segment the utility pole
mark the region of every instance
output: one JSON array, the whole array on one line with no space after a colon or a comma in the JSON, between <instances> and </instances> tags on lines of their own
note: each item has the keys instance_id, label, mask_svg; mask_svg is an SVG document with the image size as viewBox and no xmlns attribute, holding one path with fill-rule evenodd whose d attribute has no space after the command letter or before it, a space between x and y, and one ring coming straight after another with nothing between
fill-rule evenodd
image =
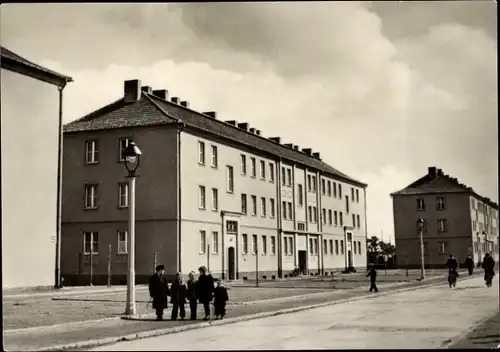
<instances>
[{"instance_id":1,"label":"utility pole","mask_svg":"<svg viewBox=\"0 0 500 352\"><path fill-rule=\"evenodd\" d=\"M111 287L111 270L112 246L113 245L109 244L108 257L108 287Z\"/></svg>"},{"instance_id":2,"label":"utility pole","mask_svg":"<svg viewBox=\"0 0 500 352\"><path fill-rule=\"evenodd\" d=\"M423 236L425 220L422 217L417 220L417 222L420 234L420 241L421 261L421 279L422 281L425 279L425 275L424 256L424 245Z\"/></svg>"}]
</instances>

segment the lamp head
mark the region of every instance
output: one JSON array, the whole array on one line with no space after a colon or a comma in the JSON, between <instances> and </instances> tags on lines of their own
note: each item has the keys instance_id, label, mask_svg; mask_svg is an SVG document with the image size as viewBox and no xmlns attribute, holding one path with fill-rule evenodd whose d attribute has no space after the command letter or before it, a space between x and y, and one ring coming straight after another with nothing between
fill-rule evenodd
<instances>
[{"instance_id":1,"label":"lamp head","mask_svg":"<svg viewBox=\"0 0 500 352\"><path fill-rule=\"evenodd\" d=\"M140 157L142 153L138 146L132 141L130 141L128 145L123 152L125 160L125 165L130 174L133 174L137 169L139 165L140 161Z\"/></svg>"},{"instance_id":2,"label":"lamp head","mask_svg":"<svg viewBox=\"0 0 500 352\"><path fill-rule=\"evenodd\" d=\"M425 220L421 217L417 220L417 225L420 230L422 230L424 227Z\"/></svg>"}]
</instances>

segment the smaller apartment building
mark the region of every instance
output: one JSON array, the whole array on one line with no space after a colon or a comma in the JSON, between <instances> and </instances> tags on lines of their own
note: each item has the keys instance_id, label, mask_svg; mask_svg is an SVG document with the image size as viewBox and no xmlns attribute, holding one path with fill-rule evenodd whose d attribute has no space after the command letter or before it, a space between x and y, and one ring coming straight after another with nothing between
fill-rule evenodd
<instances>
[{"instance_id":1,"label":"smaller apartment building","mask_svg":"<svg viewBox=\"0 0 500 352\"><path fill-rule=\"evenodd\" d=\"M450 254L454 254L462 265L468 254L472 255L475 263L480 263L486 252L491 254L498 261L499 248L498 243L498 205L490 200L475 193L472 188L459 183L457 179L444 174L442 170L435 167L429 167L427 174L404 189L392 194L395 230L396 250L399 266L420 267L420 234L417 225L417 220L421 217L426 221L423 233L424 245L424 261L426 267L443 267Z\"/></svg>"},{"instance_id":2,"label":"smaller apartment building","mask_svg":"<svg viewBox=\"0 0 500 352\"><path fill-rule=\"evenodd\" d=\"M65 146L63 204L63 274L67 282L75 284L89 282L91 265L93 283L106 283L110 261L112 281L124 281L126 277L127 251L128 188L122 154L131 139L139 146L142 152L136 188L136 272L138 282L144 281L151 273L155 263L165 264L169 276L178 271L187 273L205 264L214 275L230 279L259 276L268 278L288 275L296 265L307 274L324 273L352 266L366 266L366 186L324 163L319 154L292 144L282 144L279 137L267 138L246 123L217 120L215 112L200 113L190 109L188 103L176 97L169 100L167 91L141 87L139 80L125 82L123 98L65 126Z\"/></svg>"}]
</instances>

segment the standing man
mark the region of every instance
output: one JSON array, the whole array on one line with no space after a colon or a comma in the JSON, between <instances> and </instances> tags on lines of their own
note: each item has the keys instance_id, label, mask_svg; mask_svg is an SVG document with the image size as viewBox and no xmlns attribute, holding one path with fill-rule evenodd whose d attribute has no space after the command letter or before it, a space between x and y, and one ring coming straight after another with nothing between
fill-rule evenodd
<instances>
[{"instance_id":1,"label":"standing man","mask_svg":"<svg viewBox=\"0 0 500 352\"><path fill-rule=\"evenodd\" d=\"M168 282L164 275L165 271L164 265L158 265L156 268L156 273L152 275L149 279L149 290L150 296L153 300L152 305L156 312L157 320L159 321L163 320L163 311L167 308L168 304L168 296L170 295L170 291L168 286Z\"/></svg>"},{"instance_id":2,"label":"standing man","mask_svg":"<svg viewBox=\"0 0 500 352\"><path fill-rule=\"evenodd\" d=\"M486 253L483 259L482 268L484 269L485 275L485 281L487 277L487 274L489 274L493 277L495 275L494 270L495 262L492 256L489 255L489 253Z\"/></svg>"},{"instance_id":3,"label":"standing man","mask_svg":"<svg viewBox=\"0 0 500 352\"><path fill-rule=\"evenodd\" d=\"M471 256L472 255L468 255L467 259L465 261L465 266L467 267L469 275L471 275L473 274L474 264L473 260Z\"/></svg>"},{"instance_id":4,"label":"standing man","mask_svg":"<svg viewBox=\"0 0 500 352\"><path fill-rule=\"evenodd\" d=\"M213 299L214 287L214 282L213 277L209 274L207 274L207 270L205 266L201 266L198 270L199 270L199 276L196 287L198 292L197 296L199 301L204 306L205 316L203 320L210 320L210 303Z\"/></svg>"},{"instance_id":5,"label":"standing man","mask_svg":"<svg viewBox=\"0 0 500 352\"><path fill-rule=\"evenodd\" d=\"M368 273L366 276L366 277L370 276L370 290L368 291L372 292L374 289L376 293L377 292L379 291L376 285L376 281L377 273L374 264L370 264L370 268Z\"/></svg>"}]
</instances>

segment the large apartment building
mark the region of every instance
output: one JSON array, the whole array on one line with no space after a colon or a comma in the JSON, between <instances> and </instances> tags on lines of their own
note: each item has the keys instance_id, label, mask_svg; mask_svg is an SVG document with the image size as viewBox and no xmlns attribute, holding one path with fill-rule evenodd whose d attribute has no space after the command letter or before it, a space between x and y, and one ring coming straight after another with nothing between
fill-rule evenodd
<instances>
[{"instance_id":1,"label":"large apartment building","mask_svg":"<svg viewBox=\"0 0 500 352\"><path fill-rule=\"evenodd\" d=\"M402 190L392 193L395 231L396 251L399 266L419 267L421 265L420 236L417 220L421 217L426 221L423 232L424 250L424 261L426 267L443 267L449 255L454 254L462 265L468 254L472 255L475 263L481 262L485 253L491 253L497 262L499 251L498 234L498 205L488 198L480 196L471 188L460 183L457 179L444 174L442 170L435 167L429 167L427 174Z\"/></svg>"},{"instance_id":2,"label":"large apartment building","mask_svg":"<svg viewBox=\"0 0 500 352\"><path fill-rule=\"evenodd\" d=\"M139 79L124 82L124 96L117 101L65 126L64 145L64 159L62 268L66 284L88 283L91 264L94 284L105 283L110 261L113 283L126 280L127 251L128 188L122 153L132 139L142 150L136 188L136 273L138 282L144 281L151 273L154 263L163 263L169 276L178 271L186 273L205 264L213 274L230 279L255 277L257 269L260 277L281 277L290 273L295 265L310 275L346 268L366 265L366 184L355 180L324 163L319 153L291 144L281 144L281 138L264 138L260 131L244 123L218 120L215 112L197 112L189 108L189 103L176 97L169 99L167 91L142 87Z\"/></svg>"}]
</instances>

